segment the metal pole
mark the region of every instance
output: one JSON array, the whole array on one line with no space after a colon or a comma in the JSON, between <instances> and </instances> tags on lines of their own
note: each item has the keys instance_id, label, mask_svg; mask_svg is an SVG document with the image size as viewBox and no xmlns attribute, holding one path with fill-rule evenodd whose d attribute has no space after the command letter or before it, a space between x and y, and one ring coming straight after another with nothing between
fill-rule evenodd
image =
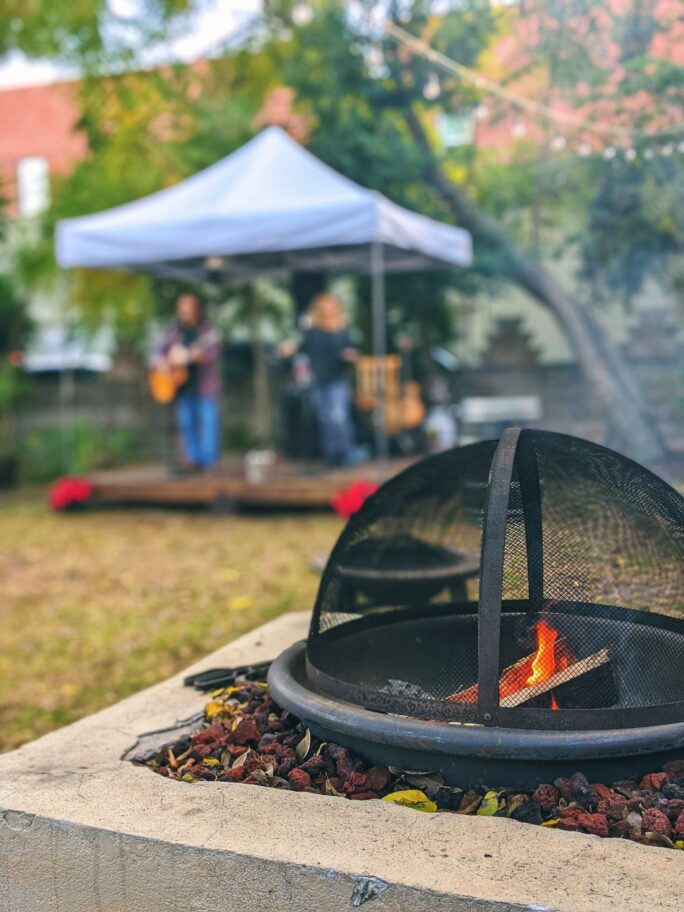
<instances>
[{"instance_id":1,"label":"metal pole","mask_svg":"<svg viewBox=\"0 0 684 912\"><path fill-rule=\"evenodd\" d=\"M387 344L386 335L386 317L384 252L382 243L376 241L371 244L372 323L372 332L373 354L378 366L378 377L379 381L374 412L374 428L376 455L381 460L387 458L389 451L388 441L385 424L385 390L386 384L384 360L386 353Z\"/></svg>"}]
</instances>

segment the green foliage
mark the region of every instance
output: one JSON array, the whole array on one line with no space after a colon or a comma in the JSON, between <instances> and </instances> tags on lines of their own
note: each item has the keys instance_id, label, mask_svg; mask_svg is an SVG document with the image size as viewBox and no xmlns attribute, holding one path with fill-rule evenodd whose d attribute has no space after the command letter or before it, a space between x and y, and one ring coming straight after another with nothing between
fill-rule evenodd
<instances>
[{"instance_id":1,"label":"green foliage","mask_svg":"<svg viewBox=\"0 0 684 912\"><path fill-rule=\"evenodd\" d=\"M423 90L433 67L420 58L402 59L395 44L372 33L364 21L349 15L343 4L313 3L313 19L299 28L292 25L292 3L268 2L264 5L271 36L269 50L285 83L295 89L301 110L308 115L311 126L310 151L337 170L366 187L380 191L398 203L438 219L450 221L450 214L435 191L425 182L425 158L412 139L404 114L411 105L426 114L437 104L426 101ZM449 293L472 293L476 287L475 274L456 270L387 278L388 316L391 340L393 327L409 332L422 347L453 339L456 327L448 300ZM432 3L419 1L390 5L390 13L410 22L410 29L417 34L427 33L435 47L467 64L474 64L491 37L495 20L488 0L440 4L446 14L438 18L430 13ZM473 91L456 80L444 78L438 105L450 110L473 107ZM369 345L369 290L367 280L358 282L359 302L358 322ZM457 152L451 157L456 170L464 177L464 152Z\"/></svg>"},{"instance_id":2,"label":"green foliage","mask_svg":"<svg viewBox=\"0 0 684 912\"><path fill-rule=\"evenodd\" d=\"M84 475L98 469L106 468L130 462L139 452L139 432L127 429L109 430L98 427L83 419L77 419L70 426L62 428L46 428L33 430L23 439L20 454L20 470L22 481L38 483L47 482L64 475Z\"/></svg>"},{"instance_id":3,"label":"green foliage","mask_svg":"<svg viewBox=\"0 0 684 912\"><path fill-rule=\"evenodd\" d=\"M0 10L0 57L13 50L19 50L30 57L49 58L78 62L81 67L99 64L106 58L110 63L114 55L130 57L131 53L160 38L167 32L174 19L193 10L198 4L193 0L138 0L127 17L116 15L105 0L3 0Z\"/></svg>"},{"instance_id":4,"label":"green foliage","mask_svg":"<svg viewBox=\"0 0 684 912\"><path fill-rule=\"evenodd\" d=\"M526 49L536 69L544 75L548 96L561 98L603 128L611 126L635 131L635 135L601 137L607 146L614 142L621 153L632 144L638 156L629 162L620 154L608 161L597 155L580 164L565 161L568 178L581 194L574 202L572 215L577 226L576 239L581 257L581 276L591 281L593 296L618 292L627 304L643 287L646 278L653 277L667 288L671 256L684 250L684 167L675 145L683 140L684 66L662 49L673 48L678 4L656 4L642 0L620 5L597 4L590 0L527 0L521 14L538 27L525 29L523 33L536 36ZM557 212L564 201L561 194L555 205ZM654 40L658 39L660 51L654 52Z\"/></svg>"}]
</instances>

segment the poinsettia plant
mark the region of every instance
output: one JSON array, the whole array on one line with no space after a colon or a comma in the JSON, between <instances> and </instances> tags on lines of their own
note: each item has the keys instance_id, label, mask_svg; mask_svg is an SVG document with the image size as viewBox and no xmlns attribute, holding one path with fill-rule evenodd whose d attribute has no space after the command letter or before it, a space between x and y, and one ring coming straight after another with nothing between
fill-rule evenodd
<instances>
[{"instance_id":1,"label":"poinsettia plant","mask_svg":"<svg viewBox=\"0 0 684 912\"><path fill-rule=\"evenodd\" d=\"M364 480L358 480L353 482L345 488L338 492L331 500L331 504L336 513L340 516L347 519L360 510L367 498L374 494L378 489L378 485Z\"/></svg>"},{"instance_id":2,"label":"poinsettia plant","mask_svg":"<svg viewBox=\"0 0 684 912\"><path fill-rule=\"evenodd\" d=\"M50 488L49 497L50 506L57 511L64 511L76 509L86 504L94 492L94 485L85 479L73 477L63 477L54 482Z\"/></svg>"}]
</instances>

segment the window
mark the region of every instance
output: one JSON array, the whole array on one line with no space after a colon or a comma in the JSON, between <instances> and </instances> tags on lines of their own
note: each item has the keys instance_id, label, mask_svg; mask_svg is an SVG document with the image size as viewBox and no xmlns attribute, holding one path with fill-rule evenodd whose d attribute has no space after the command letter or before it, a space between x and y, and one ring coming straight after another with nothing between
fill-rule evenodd
<instances>
[{"instance_id":1,"label":"window","mask_svg":"<svg viewBox=\"0 0 684 912\"><path fill-rule=\"evenodd\" d=\"M456 114L440 112L437 118L437 132L442 142L447 148L468 145L473 142L475 117L473 110Z\"/></svg>"},{"instance_id":2,"label":"window","mask_svg":"<svg viewBox=\"0 0 684 912\"><path fill-rule=\"evenodd\" d=\"M49 164L46 158L37 156L20 159L17 169L18 207L21 216L30 218L38 215L46 209L50 200Z\"/></svg>"}]
</instances>

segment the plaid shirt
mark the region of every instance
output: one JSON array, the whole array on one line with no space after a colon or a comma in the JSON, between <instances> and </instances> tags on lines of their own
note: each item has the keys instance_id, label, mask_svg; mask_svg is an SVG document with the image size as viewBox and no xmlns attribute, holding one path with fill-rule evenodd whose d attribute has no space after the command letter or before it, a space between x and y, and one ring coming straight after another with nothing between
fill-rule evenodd
<instances>
[{"instance_id":1,"label":"plaid shirt","mask_svg":"<svg viewBox=\"0 0 684 912\"><path fill-rule=\"evenodd\" d=\"M220 358L222 345L219 331L212 324L204 322L198 328L198 336L195 345L201 350L203 358L199 365L200 396L213 397L219 394L221 386ZM154 353L154 361L157 362L165 357L174 345L183 345L183 333L180 324L174 323L168 327Z\"/></svg>"}]
</instances>

